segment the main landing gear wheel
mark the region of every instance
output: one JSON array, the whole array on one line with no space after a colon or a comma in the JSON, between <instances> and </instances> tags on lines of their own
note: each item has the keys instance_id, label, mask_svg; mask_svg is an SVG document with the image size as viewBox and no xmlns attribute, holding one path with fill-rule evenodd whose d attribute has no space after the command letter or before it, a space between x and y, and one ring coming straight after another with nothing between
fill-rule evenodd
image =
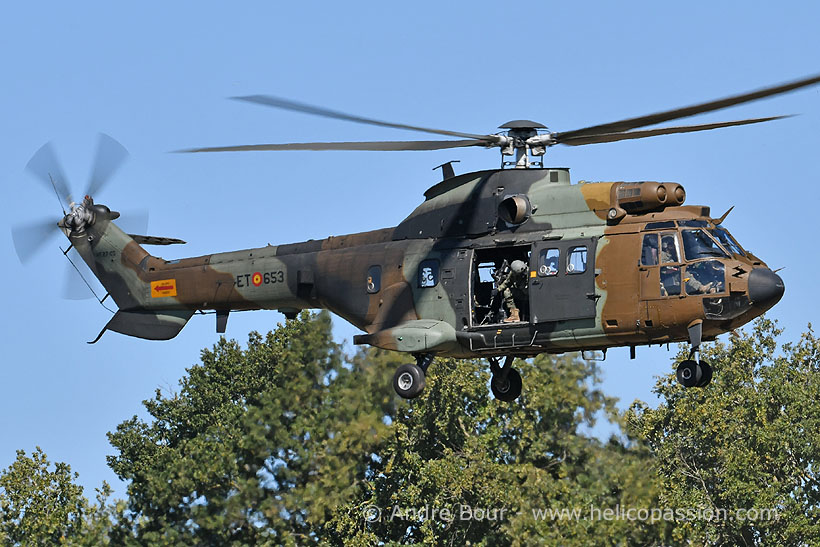
<instances>
[{"instance_id":1,"label":"main landing gear wheel","mask_svg":"<svg viewBox=\"0 0 820 547\"><path fill-rule=\"evenodd\" d=\"M515 369L510 368L506 373L506 379L499 374L493 374L491 381L491 389L493 394L496 399L506 402L511 402L518 398L521 394L522 388L522 380L519 372Z\"/></svg>"},{"instance_id":2,"label":"main landing gear wheel","mask_svg":"<svg viewBox=\"0 0 820 547\"><path fill-rule=\"evenodd\" d=\"M515 356L506 356L503 367L499 366L499 358L495 357L489 358L492 375L491 382L491 391L496 399L506 402L512 402L520 396L522 389L522 380L518 371L511 366Z\"/></svg>"},{"instance_id":3,"label":"main landing gear wheel","mask_svg":"<svg viewBox=\"0 0 820 547\"><path fill-rule=\"evenodd\" d=\"M426 371L434 359L434 354L430 353L414 354L416 360L416 364L406 364L399 366L394 375L393 382L394 389L399 396L406 399L411 399L419 396L425 387L425 383Z\"/></svg>"},{"instance_id":4,"label":"main landing gear wheel","mask_svg":"<svg viewBox=\"0 0 820 547\"><path fill-rule=\"evenodd\" d=\"M705 361L698 362L688 359L680 363L677 369L676 376L679 383L685 387L706 387L711 381L713 373L712 367Z\"/></svg>"},{"instance_id":5,"label":"main landing gear wheel","mask_svg":"<svg viewBox=\"0 0 820 547\"><path fill-rule=\"evenodd\" d=\"M406 399L412 399L420 395L425 387L425 374L421 367L415 364L410 363L399 366L394 375L393 382L394 389L399 396Z\"/></svg>"}]
</instances>

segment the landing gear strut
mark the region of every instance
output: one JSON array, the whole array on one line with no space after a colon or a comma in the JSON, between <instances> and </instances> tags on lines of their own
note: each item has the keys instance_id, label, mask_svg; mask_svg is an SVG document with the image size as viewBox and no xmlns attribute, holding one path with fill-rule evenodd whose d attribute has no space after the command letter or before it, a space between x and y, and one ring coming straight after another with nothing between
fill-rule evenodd
<instances>
[{"instance_id":1,"label":"landing gear strut","mask_svg":"<svg viewBox=\"0 0 820 547\"><path fill-rule=\"evenodd\" d=\"M421 394L425 386L425 382L426 370L432 362L435 357L431 354L415 354L416 364L409 363L399 366L394 375L393 382L394 389L399 396L406 399L413 399Z\"/></svg>"},{"instance_id":2,"label":"landing gear strut","mask_svg":"<svg viewBox=\"0 0 820 547\"><path fill-rule=\"evenodd\" d=\"M692 348L689 355L689 358L680 363L676 372L676 376L679 383L685 387L705 387L710 383L713 375L713 371L711 366L708 362L702 361L696 361L692 358L699 352L699 348L702 338L702 322L696 322L689 326L689 337Z\"/></svg>"},{"instance_id":3,"label":"landing gear strut","mask_svg":"<svg viewBox=\"0 0 820 547\"><path fill-rule=\"evenodd\" d=\"M511 402L520 396L522 389L522 380L518 371L511 366L515 356L506 356L503 367L499 367L500 358L489 358L492 375L491 384L491 389L493 394L496 399L506 402Z\"/></svg>"}]
</instances>

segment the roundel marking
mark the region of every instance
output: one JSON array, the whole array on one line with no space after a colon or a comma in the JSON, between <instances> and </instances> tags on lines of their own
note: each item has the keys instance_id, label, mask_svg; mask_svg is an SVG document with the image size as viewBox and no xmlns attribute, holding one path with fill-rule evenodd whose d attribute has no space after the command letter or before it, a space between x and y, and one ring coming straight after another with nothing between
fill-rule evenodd
<instances>
[{"instance_id":1,"label":"roundel marking","mask_svg":"<svg viewBox=\"0 0 820 547\"><path fill-rule=\"evenodd\" d=\"M259 272L255 272L252 276L251 280L253 284L257 287L261 285L263 281L263 277L261 273Z\"/></svg>"}]
</instances>

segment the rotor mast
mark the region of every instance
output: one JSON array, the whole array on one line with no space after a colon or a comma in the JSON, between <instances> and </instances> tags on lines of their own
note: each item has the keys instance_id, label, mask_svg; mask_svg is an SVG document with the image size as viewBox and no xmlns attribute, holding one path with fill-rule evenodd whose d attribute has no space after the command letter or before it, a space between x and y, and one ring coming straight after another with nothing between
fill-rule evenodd
<instances>
[{"instance_id":1,"label":"rotor mast","mask_svg":"<svg viewBox=\"0 0 820 547\"><path fill-rule=\"evenodd\" d=\"M524 169L532 167L543 167L543 160L530 160L530 156L537 157L543 157L551 134L547 133L542 135L537 134L539 129L547 130L546 126L530 120L514 120L501 125L499 129L507 129L506 135L499 135L502 140L500 141L502 161L501 168L512 167L519 169ZM509 161L504 158L515 154L515 161Z\"/></svg>"}]
</instances>

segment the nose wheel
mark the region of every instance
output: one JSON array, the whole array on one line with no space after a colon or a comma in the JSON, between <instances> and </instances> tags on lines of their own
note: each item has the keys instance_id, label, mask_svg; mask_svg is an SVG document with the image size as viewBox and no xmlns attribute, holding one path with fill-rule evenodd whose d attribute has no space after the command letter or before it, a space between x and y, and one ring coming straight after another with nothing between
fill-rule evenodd
<instances>
[{"instance_id":1,"label":"nose wheel","mask_svg":"<svg viewBox=\"0 0 820 547\"><path fill-rule=\"evenodd\" d=\"M705 387L711 382L713 371L711 366L708 362L702 361L695 361L691 359L687 359L680 363L677 369L676 376L679 383L685 387Z\"/></svg>"},{"instance_id":2,"label":"nose wheel","mask_svg":"<svg viewBox=\"0 0 820 547\"><path fill-rule=\"evenodd\" d=\"M695 322L689 326L689 337L692 348L689 355L689 358L680 363L677 369L676 374L677 381L685 387L705 387L710 383L713 375L713 371L711 366L708 362L702 361L696 361L692 358L698 353L702 337L702 322Z\"/></svg>"}]
</instances>

